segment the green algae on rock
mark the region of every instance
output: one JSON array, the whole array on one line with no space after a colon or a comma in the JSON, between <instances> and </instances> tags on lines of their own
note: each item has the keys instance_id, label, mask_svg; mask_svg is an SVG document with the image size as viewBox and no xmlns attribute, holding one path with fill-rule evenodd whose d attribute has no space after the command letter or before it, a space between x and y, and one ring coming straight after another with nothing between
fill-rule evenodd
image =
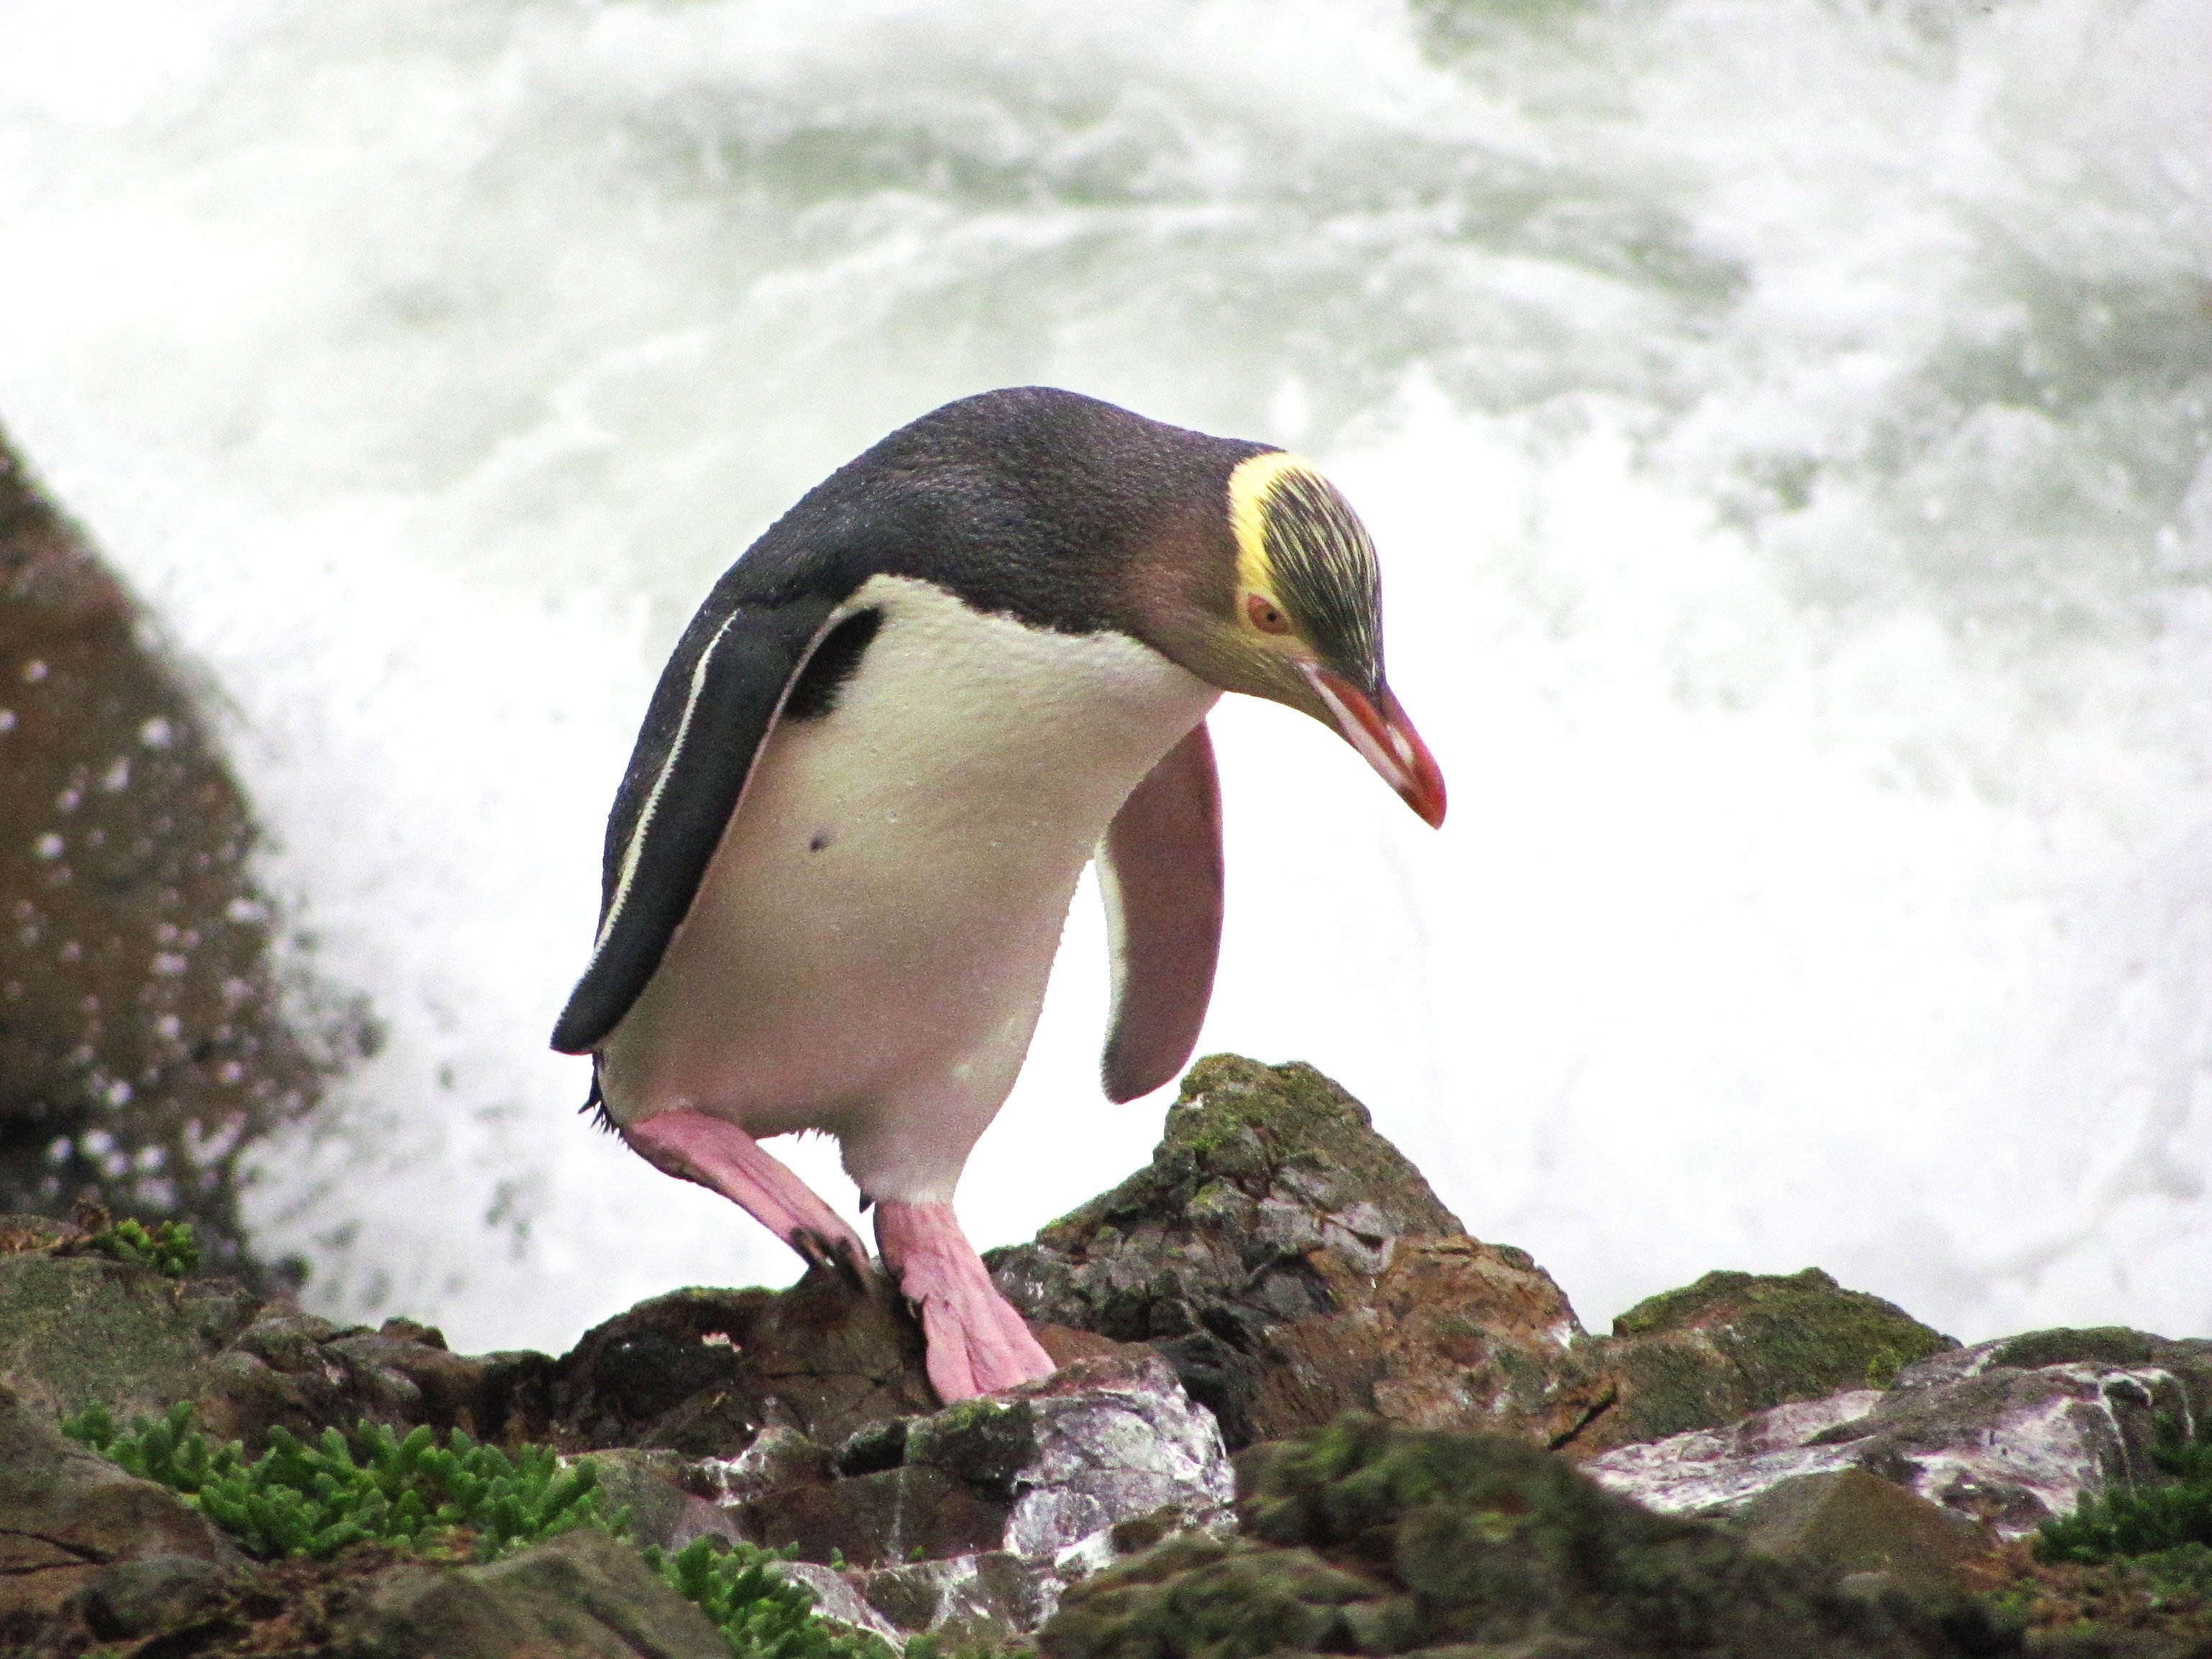
<instances>
[{"instance_id":1,"label":"green algae on rock","mask_svg":"<svg viewBox=\"0 0 2212 1659\"><path fill-rule=\"evenodd\" d=\"M190 1299L179 1296L176 1285L150 1267L89 1255L69 1257L22 1254L0 1259L0 1381L39 1404L60 1413L103 1403L125 1413L153 1412L191 1392L209 1347Z\"/></svg>"},{"instance_id":2,"label":"green algae on rock","mask_svg":"<svg viewBox=\"0 0 2212 1659\"><path fill-rule=\"evenodd\" d=\"M1851 1389L1884 1389L1906 1366L1959 1345L1885 1300L1842 1287L1826 1273L1808 1267L1793 1275L1765 1276L1737 1272L1711 1272L1688 1286L1650 1297L1615 1319L1613 1337L1589 1345L1589 1359L1615 1377L1615 1402L1572 1445L1577 1455L1724 1424L1784 1403L1820 1399Z\"/></svg>"},{"instance_id":3,"label":"green algae on rock","mask_svg":"<svg viewBox=\"0 0 2212 1659\"><path fill-rule=\"evenodd\" d=\"M1870 1596L1845 1593L1824 1574L1747 1551L1720 1528L1656 1516L1605 1492L1563 1459L1503 1437L1400 1429L1371 1418L1352 1418L1291 1441L1254 1449L1240 1460L1242 1537L1174 1539L1077 1587L1038 1638L1048 1659L1255 1659L1265 1653L1574 1655L1616 1659L1693 1652L1719 1659L1935 1659L2019 1651L2019 1638L1966 1601L1924 1601L1895 1590Z\"/></svg>"}]
</instances>

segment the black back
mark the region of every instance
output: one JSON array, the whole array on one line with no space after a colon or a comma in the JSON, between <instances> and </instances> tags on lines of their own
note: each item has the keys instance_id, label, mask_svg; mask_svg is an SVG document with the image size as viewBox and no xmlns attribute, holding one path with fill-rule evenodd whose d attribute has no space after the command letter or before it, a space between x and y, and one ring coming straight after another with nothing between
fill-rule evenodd
<instances>
[{"instance_id":1,"label":"black back","mask_svg":"<svg viewBox=\"0 0 2212 1659\"><path fill-rule=\"evenodd\" d=\"M659 682L610 817L605 846L599 940L552 1035L556 1050L581 1054L603 1043L646 988L684 917L779 714L803 719L824 713L872 638L873 627L849 618L824 640L825 625L863 582L878 573L908 576L945 587L973 607L1063 632L1141 631L1129 574L1135 562L1175 526L1217 539L1227 565L1226 483L1238 462L1268 447L1157 423L1101 401L1048 387L994 391L946 405L894 432L817 485L765 532L716 583L684 631ZM822 672L807 672L817 646L826 647Z\"/></svg>"}]
</instances>

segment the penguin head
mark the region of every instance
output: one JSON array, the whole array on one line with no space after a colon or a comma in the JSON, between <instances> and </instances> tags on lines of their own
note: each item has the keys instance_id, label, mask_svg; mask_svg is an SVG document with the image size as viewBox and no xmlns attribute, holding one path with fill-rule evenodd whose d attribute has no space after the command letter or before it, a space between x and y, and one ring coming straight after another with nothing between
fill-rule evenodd
<instances>
[{"instance_id":1,"label":"penguin head","mask_svg":"<svg viewBox=\"0 0 2212 1659\"><path fill-rule=\"evenodd\" d=\"M1201 625L1181 631L1185 665L1224 690L1264 697L1307 713L1341 735L1425 822L1441 827L1446 809L1445 785L1436 762L1388 685L1383 665L1378 562L1369 534L1343 496L1310 463L1283 451L1267 450L1248 455L1229 473L1226 505L1235 564L1224 603L1223 585L1209 582Z\"/></svg>"}]
</instances>

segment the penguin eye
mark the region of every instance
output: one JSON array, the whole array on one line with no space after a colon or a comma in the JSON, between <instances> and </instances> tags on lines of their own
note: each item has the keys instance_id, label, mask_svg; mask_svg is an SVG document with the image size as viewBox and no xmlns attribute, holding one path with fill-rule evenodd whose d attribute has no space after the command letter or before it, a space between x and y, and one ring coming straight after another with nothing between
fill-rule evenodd
<instances>
[{"instance_id":1,"label":"penguin eye","mask_svg":"<svg viewBox=\"0 0 2212 1659\"><path fill-rule=\"evenodd\" d=\"M1289 621L1275 605L1260 594L1249 594L1246 602L1247 616L1252 625L1261 632L1273 635L1286 635L1291 631Z\"/></svg>"}]
</instances>

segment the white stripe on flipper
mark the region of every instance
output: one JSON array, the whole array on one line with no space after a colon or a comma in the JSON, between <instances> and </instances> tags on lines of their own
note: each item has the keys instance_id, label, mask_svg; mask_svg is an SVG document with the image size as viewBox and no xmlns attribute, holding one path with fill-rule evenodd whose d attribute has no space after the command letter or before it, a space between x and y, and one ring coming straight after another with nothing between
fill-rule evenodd
<instances>
[{"instance_id":1,"label":"white stripe on flipper","mask_svg":"<svg viewBox=\"0 0 2212 1659\"><path fill-rule=\"evenodd\" d=\"M591 962L595 963L614 930L635 880L647 834L689 732L714 653L742 611L738 610L727 617L702 652L694 670L684 708L667 755L625 847L620 874L592 951Z\"/></svg>"},{"instance_id":2,"label":"white stripe on flipper","mask_svg":"<svg viewBox=\"0 0 2212 1659\"><path fill-rule=\"evenodd\" d=\"M1109 1033L1117 1029L1125 1001L1128 976L1128 946L1127 922L1122 901L1121 884L1113 861L1107 839L1102 837L1095 850L1093 864L1103 904L1108 936L1110 990Z\"/></svg>"}]
</instances>

